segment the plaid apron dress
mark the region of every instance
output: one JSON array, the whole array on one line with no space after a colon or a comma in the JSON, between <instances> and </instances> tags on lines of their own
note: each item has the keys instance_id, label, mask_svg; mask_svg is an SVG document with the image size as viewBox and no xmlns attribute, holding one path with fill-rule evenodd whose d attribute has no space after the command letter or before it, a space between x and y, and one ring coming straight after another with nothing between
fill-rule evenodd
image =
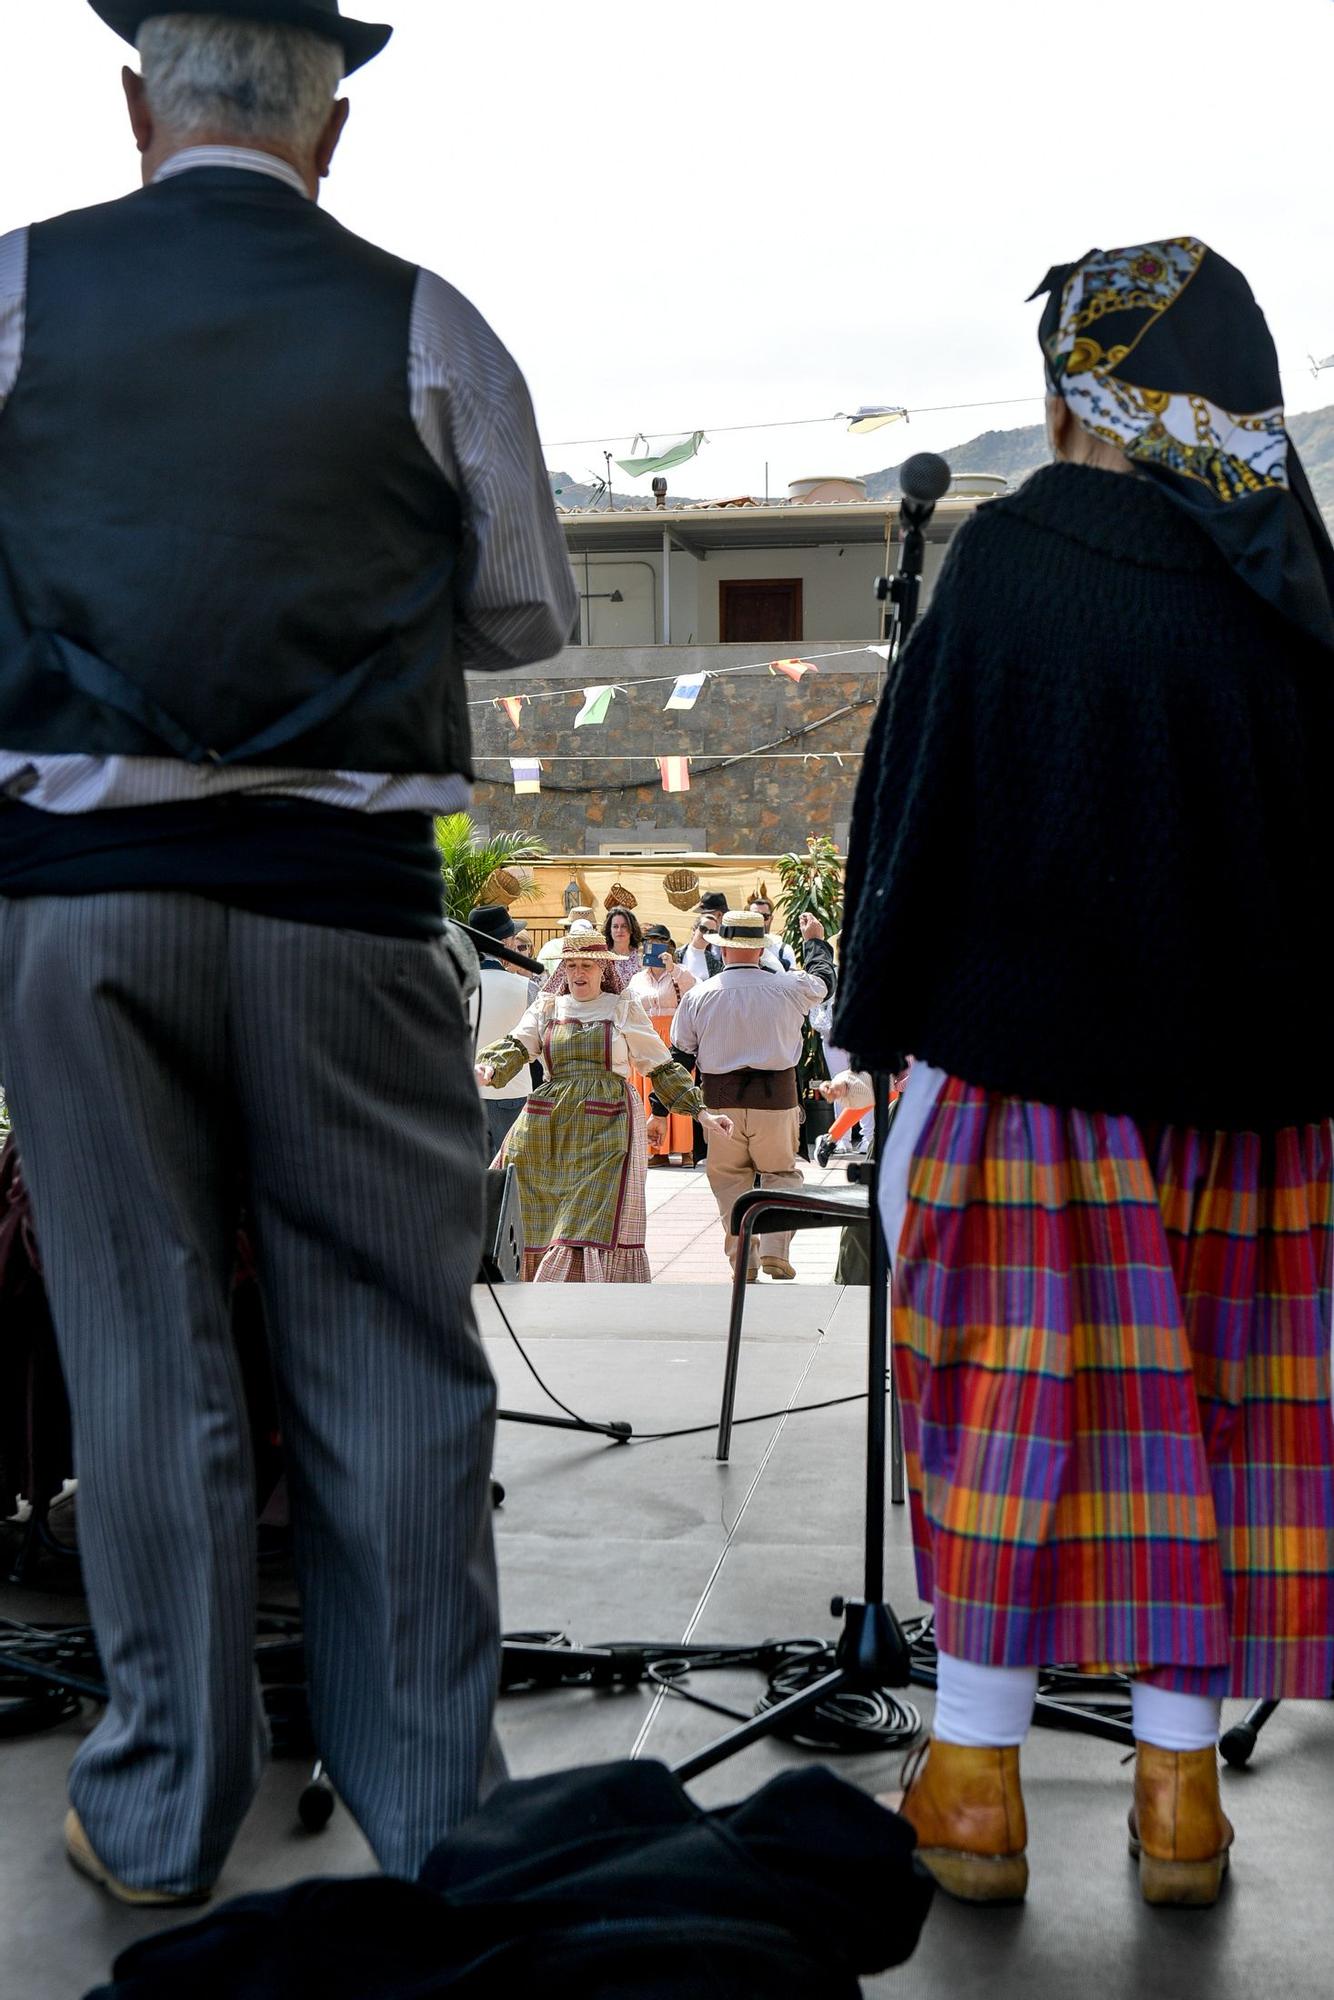
<instances>
[{"instance_id":1,"label":"plaid apron dress","mask_svg":"<svg viewBox=\"0 0 1334 2000\"><path fill-rule=\"evenodd\" d=\"M643 1110L636 1092L611 1067L614 1024L608 1020L553 1022L545 1030L542 1044L548 1080L532 1093L505 1142L502 1158L517 1169L526 1238L525 1276L543 1283L570 1280L649 1283L650 1273L645 1245L646 1134Z\"/></svg>"},{"instance_id":2,"label":"plaid apron dress","mask_svg":"<svg viewBox=\"0 0 1334 2000\"><path fill-rule=\"evenodd\" d=\"M1122 1671L1182 1692L1262 1698L1326 1698L1334 1685L1334 1416L1331 1412L1330 1326L1334 1183L1328 1125L1266 1133L1196 1131L1021 1101L946 1077L910 1154L904 1222L895 1257L894 1342L921 1597L934 1606L938 1644L953 1655L988 1665L1059 1663Z\"/></svg>"}]
</instances>

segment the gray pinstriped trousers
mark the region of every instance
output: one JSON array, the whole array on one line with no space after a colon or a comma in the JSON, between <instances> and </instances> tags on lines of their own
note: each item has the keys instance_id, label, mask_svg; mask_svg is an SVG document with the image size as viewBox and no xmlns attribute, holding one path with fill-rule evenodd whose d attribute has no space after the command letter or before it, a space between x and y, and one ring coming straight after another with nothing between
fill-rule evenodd
<instances>
[{"instance_id":1,"label":"gray pinstriped trousers","mask_svg":"<svg viewBox=\"0 0 1334 2000\"><path fill-rule=\"evenodd\" d=\"M481 1232L481 1117L458 985L443 948L257 917L179 892L142 892L0 903L0 1066L28 1179L74 1418L83 1571L110 1687L110 1706L75 1758L70 1795L103 1862L128 1884L185 1891L214 1881L254 1795L267 1747L252 1656L256 1595L253 1467L228 1313L238 1176L245 1176L282 1411L316 1735L336 1786L387 1872L411 1874L502 1769L491 1730L498 1671L498 1611L489 1494L495 1389L470 1310Z\"/></svg>"}]
</instances>

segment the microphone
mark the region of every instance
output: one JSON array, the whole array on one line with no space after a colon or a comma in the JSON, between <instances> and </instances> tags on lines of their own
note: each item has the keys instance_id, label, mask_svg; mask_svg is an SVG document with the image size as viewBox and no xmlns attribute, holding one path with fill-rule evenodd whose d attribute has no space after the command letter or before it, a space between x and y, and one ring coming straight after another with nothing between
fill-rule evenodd
<instances>
[{"instance_id":1,"label":"microphone","mask_svg":"<svg viewBox=\"0 0 1334 2000\"><path fill-rule=\"evenodd\" d=\"M450 919L452 927L463 933L473 944L482 948L488 956L494 957L516 969L522 970L532 975L545 975L551 969L535 959L514 950L511 945L497 940L488 933L474 929L462 920Z\"/></svg>"},{"instance_id":2,"label":"microphone","mask_svg":"<svg viewBox=\"0 0 1334 2000\"><path fill-rule=\"evenodd\" d=\"M883 634L891 642L888 657L898 661L916 619L925 554L925 530L941 497L948 491L953 477L947 461L933 453L916 453L903 462L899 475L901 494L898 543L898 567L893 577L879 577L874 585L877 601L891 604Z\"/></svg>"},{"instance_id":3,"label":"microphone","mask_svg":"<svg viewBox=\"0 0 1334 2000\"><path fill-rule=\"evenodd\" d=\"M932 517L936 504L949 489L952 479L950 467L938 454L923 452L910 456L900 468L901 516L904 526L924 528Z\"/></svg>"}]
</instances>

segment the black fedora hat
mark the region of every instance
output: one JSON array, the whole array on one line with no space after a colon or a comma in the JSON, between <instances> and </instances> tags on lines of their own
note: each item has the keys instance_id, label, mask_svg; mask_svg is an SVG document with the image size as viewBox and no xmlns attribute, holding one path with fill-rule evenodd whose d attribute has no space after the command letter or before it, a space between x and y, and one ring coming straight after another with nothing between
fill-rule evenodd
<instances>
[{"instance_id":1,"label":"black fedora hat","mask_svg":"<svg viewBox=\"0 0 1334 2000\"><path fill-rule=\"evenodd\" d=\"M518 934L520 927L510 916L508 910L502 905L477 906L470 911L467 922L470 929L486 934L498 942L505 942Z\"/></svg>"},{"instance_id":2,"label":"black fedora hat","mask_svg":"<svg viewBox=\"0 0 1334 2000\"><path fill-rule=\"evenodd\" d=\"M143 21L166 14L199 14L301 28L339 43L344 51L345 74L351 74L381 52L393 33L392 27L349 20L340 14L339 0L155 0L89 0L94 10L107 25L131 43L136 43Z\"/></svg>"}]
</instances>

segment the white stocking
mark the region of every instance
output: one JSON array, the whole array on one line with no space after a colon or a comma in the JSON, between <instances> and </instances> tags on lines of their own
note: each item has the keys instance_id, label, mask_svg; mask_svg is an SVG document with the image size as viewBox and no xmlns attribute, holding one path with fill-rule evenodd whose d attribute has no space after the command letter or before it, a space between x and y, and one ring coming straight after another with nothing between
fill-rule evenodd
<instances>
[{"instance_id":1,"label":"white stocking","mask_svg":"<svg viewBox=\"0 0 1334 2000\"><path fill-rule=\"evenodd\" d=\"M1029 1730L1038 1681L1037 1667L997 1667L980 1665L940 1652L937 1664L937 1696L932 1735L942 1741L969 1747L1007 1747L1021 1745Z\"/></svg>"},{"instance_id":2,"label":"white stocking","mask_svg":"<svg viewBox=\"0 0 1334 2000\"><path fill-rule=\"evenodd\" d=\"M1136 1740L1172 1752L1189 1752L1213 1747L1218 1742L1222 1702L1216 1698L1183 1693L1136 1681L1132 1685L1133 1730Z\"/></svg>"}]
</instances>

